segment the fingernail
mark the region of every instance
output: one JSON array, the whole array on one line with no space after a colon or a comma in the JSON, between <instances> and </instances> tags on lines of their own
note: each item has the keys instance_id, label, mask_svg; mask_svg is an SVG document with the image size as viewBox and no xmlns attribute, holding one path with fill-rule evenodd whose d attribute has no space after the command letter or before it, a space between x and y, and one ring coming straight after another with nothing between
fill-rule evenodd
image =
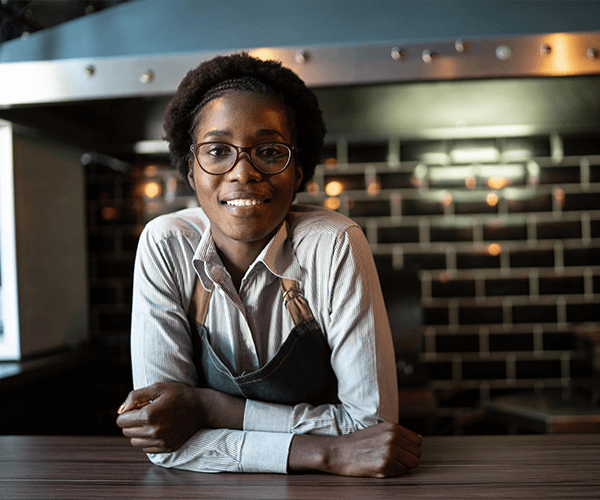
<instances>
[{"instance_id":1,"label":"fingernail","mask_svg":"<svg viewBox=\"0 0 600 500\"><path fill-rule=\"evenodd\" d=\"M126 405L126 403L123 403L118 409L117 411L119 414L122 413Z\"/></svg>"}]
</instances>

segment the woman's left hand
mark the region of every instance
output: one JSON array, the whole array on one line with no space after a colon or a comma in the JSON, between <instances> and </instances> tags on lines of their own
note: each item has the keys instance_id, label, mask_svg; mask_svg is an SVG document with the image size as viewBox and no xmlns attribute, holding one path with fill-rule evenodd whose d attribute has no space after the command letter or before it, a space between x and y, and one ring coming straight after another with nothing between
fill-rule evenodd
<instances>
[{"instance_id":1,"label":"woman's left hand","mask_svg":"<svg viewBox=\"0 0 600 500\"><path fill-rule=\"evenodd\" d=\"M195 388L182 383L168 382L155 384L138 390L131 391L123 404L118 411L117 425L122 428L123 434L130 439L132 446L141 447L147 453L164 453L176 450L198 430L207 426L206 417L203 413L200 394L201 389Z\"/></svg>"}]
</instances>

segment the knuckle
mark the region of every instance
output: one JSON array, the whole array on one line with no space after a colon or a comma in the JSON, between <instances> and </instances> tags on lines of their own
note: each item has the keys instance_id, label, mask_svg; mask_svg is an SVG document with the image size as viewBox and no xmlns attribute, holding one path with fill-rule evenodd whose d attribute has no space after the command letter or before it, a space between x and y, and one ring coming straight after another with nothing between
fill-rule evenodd
<instances>
[{"instance_id":1,"label":"knuckle","mask_svg":"<svg viewBox=\"0 0 600 500\"><path fill-rule=\"evenodd\" d=\"M156 426L148 426L147 435L149 438L154 439L159 439L161 438L161 434L160 429Z\"/></svg>"}]
</instances>

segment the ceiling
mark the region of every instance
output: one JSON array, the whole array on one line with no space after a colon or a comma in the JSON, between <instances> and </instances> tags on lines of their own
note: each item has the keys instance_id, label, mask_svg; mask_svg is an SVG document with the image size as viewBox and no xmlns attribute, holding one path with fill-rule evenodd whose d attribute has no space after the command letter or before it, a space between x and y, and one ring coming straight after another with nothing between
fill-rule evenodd
<instances>
[{"instance_id":1,"label":"ceiling","mask_svg":"<svg viewBox=\"0 0 600 500\"><path fill-rule=\"evenodd\" d=\"M87 15L109 8L130 0L0 0L0 43L14 39L24 37L31 33L38 31Z\"/></svg>"}]
</instances>

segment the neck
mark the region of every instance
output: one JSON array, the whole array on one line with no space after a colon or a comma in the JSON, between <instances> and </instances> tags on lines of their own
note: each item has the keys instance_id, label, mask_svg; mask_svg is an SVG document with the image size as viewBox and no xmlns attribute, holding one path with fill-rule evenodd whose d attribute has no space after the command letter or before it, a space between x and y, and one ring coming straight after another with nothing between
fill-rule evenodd
<instances>
[{"instance_id":1,"label":"neck","mask_svg":"<svg viewBox=\"0 0 600 500\"><path fill-rule=\"evenodd\" d=\"M265 245L261 243L260 245L252 246L245 243L238 242L234 243L229 242L225 247L220 246L215 241L218 253L224 265L231 277L236 290L240 290L242 280L250 266L255 260L261 252Z\"/></svg>"}]
</instances>

